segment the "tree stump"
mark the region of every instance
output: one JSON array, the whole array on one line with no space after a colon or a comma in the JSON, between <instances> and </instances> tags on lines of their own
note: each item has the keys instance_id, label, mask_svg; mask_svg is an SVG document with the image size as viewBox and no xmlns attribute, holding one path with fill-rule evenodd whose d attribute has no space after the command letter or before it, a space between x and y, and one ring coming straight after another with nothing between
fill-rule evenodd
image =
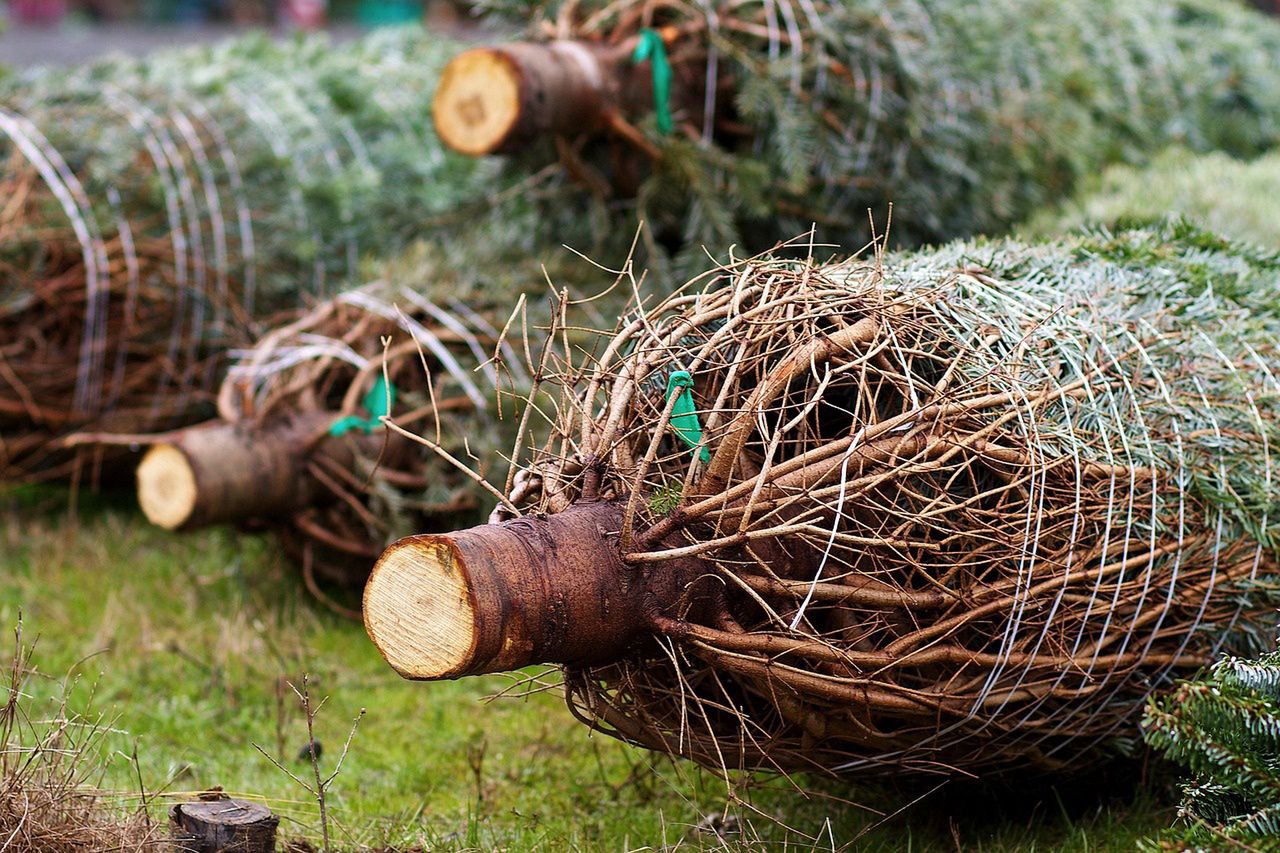
<instances>
[{"instance_id":1,"label":"tree stump","mask_svg":"<svg viewBox=\"0 0 1280 853\"><path fill-rule=\"evenodd\" d=\"M186 853L271 853L275 850L276 834L279 818L264 806L256 803L232 799L177 804L170 811L171 828L176 850Z\"/></svg>"}]
</instances>

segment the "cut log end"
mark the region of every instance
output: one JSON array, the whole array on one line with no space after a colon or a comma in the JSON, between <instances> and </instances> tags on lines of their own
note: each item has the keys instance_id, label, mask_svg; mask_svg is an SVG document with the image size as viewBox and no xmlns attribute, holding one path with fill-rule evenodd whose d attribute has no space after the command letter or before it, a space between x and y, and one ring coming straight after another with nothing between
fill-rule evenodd
<instances>
[{"instance_id":1,"label":"cut log end","mask_svg":"<svg viewBox=\"0 0 1280 853\"><path fill-rule=\"evenodd\" d=\"M149 521L163 528L189 530L205 525L250 519L286 517L320 496L315 479L308 474L308 463L322 453L340 467L350 468L358 442L365 442L375 454L382 449L383 436L361 436L330 440L323 433L336 417L331 413L318 412L280 419L269 424L231 423L216 420L175 433L165 442L150 449L137 469L138 500Z\"/></svg>"},{"instance_id":2,"label":"cut log end","mask_svg":"<svg viewBox=\"0 0 1280 853\"><path fill-rule=\"evenodd\" d=\"M521 117L520 72L516 65L503 53L489 48L478 48L464 52L450 62L444 70L432 105L433 117L437 132L444 143L458 152L472 156L487 155L500 149L516 129Z\"/></svg>"},{"instance_id":3,"label":"cut log end","mask_svg":"<svg viewBox=\"0 0 1280 853\"><path fill-rule=\"evenodd\" d=\"M198 496L197 478L190 461L182 451L173 445L161 444L153 447L147 452L137 470L138 499L144 514L151 523L168 530L176 530L184 526L191 518L196 507Z\"/></svg>"},{"instance_id":4,"label":"cut log end","mask_svg":"<svg viewBox=\"0 0 1280 853\"><path fill-rule=\"evenodd\" d=\"M364 620L371 639L394 669L407 679L428 680L510 671L536 664L594 665L618 661L652 636L655 614L688 609L679 603L703 597L691 584L707 570L698 560L670 560L660 572L647 573L623 563L618 537L622 521L622 507L611 502L586 502L554 515L531 513L518 519L445 534L410 537L393 544L376 564L365 589Z\"/></svg>"},{"instance_id":5,"label":"cut log end","mask_svg":"<svg viewBox=\"0 0 1280 853\"><path fill-rule=\"evenodd\" d=\"M406 679L427 680L448 678L465 673L470 666L476 645L475 606L462 556L453 544L441 537L419 536L397 543L387 550L374 567L364 593L365 624L370 637L396 672Z\"/></svg>"}]
</instances>

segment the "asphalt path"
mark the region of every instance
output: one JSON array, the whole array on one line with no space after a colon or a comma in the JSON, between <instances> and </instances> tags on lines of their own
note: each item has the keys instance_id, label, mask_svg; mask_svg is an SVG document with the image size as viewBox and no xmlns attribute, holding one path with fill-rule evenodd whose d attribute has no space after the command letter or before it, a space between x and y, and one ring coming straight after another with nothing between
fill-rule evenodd
<instances>
[{"instance_id":1,"label":"asphalt path","mask_svg":"<svg viewBox=\"0 0 1280 853\"><path fill-rule=\"evenodd\" d=\"M164 47L214 42L242 33L244 29L226 25L162 25L116 24L93 26L72 22L53 27L19 26L11 23L0 30L0 64L19 69L47 66L68 66L113 53L142 55ZM338 41L353 39L361 32L355 26L339 26L329 30Z\"/></svg>"}]
</instances>

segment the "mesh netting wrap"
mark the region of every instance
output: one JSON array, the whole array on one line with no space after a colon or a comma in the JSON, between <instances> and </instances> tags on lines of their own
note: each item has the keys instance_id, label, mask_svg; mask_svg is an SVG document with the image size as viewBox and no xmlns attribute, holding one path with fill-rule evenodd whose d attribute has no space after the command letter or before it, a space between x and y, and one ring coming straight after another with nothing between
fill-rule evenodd
<instances>
[{"instance_id":1,"label":"mesh netting wrap","mask_svg":"<svg viewBox=\"0 0 1280 853\"><path fill-rule=\"evenodd\" d=\"M1175 223L1161 229L1089 235L1048 243L981 242L827 265L765 257L722 265L658 306L634 315L587 360L564 358L550 440L529 449L522 481L537 484L507 506L508 522L399 543L383 556L366 591L366 624L383 653L403 676L432 679L562 661L570 707L586 723L627 740L713 766L854 773L970 773L1078 766L1130 742L1146 695L1210 663L1221 651L1249 652L1272 644L1276 619L1277 476L1280 259ZM470 598L466 624L430 599L398 607L386 591L423 588L457 568ZM512 618L489 608L506 591L538 589L552 583L564 601L530 630L531 607ZM576 606L590 592L600 604Z\"/></svg>"},{"instance_id":2,"label":"mesh netting wrap","mask_svg":"<svg viewBox=\"0 0 1280 853\"><path fill-rule=\"evenodd\" d=\"M778 238L778 216L801 232L815 222L842 246L867 229L867 210L893 202L905 224L894 232L899 241L933 241L1002 230L1062 196L1111 161L1142 161L1170 142L1246 155L1273 145L1280 127L1280 23L1229 0L1067 0L975 2L964 0L777 0L673 2L582 0L531 5L498 1L479 4L533 25L538 44L496 45L494 62L459 58L457 75L444 74L437 98L437 123L449 144L448 126L458 128L463 144L490 134L505 152L525 152L531 137L556 133L574 139L590 128L609 142L536 148L520 158L542 163L558 155L574 180L594 193L636 193L645 221L692 244L691 254L700 262L699 243L719 247L743 239L763 250ZM489 133L506 127L490 113L476 120L480 80L502 82L501 64L513 65L546 98L501 104L500 84L487 91L493 106L517 111L508 136ZM669 96L665 97L659 58L635 60L658 37L671 66ZM670 108L673 129L663 134L656 102ZM585 61L593 74L570 73Z\"/></svg>"},{"instance_id":3,"label":"mesh netting wrap","mask_svg":"<svg viewBox=\"0 0 1280 853\"><path fill-rule=\"evenodd\" d=\"M485 198L487 168L444 152L431 129L428 98L438 72L455 48L449 41L408 28L337 47L321 37L277 43L258 35L215 47L168 52L143 60L117 59L12 84L0 97L0 405L0 478L66 473L50 439L77 430L141 432L172 427L209 411L220 351L251 340L262 318L361 281L359 265L366 253L388 251L459 211L462 200Z\"/></svg>"}]
</instances>

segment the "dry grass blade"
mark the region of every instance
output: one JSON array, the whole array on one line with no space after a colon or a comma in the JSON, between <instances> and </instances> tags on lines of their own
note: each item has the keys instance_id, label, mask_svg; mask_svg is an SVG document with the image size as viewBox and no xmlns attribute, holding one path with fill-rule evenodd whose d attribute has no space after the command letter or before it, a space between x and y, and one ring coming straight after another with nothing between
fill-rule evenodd
<instances>
[{"instance_id":1,"label":"dry grass blade","mask_svg":"<svg viewBox=\"0 0 1280 853\"><path fill-rule=\"evenodd\" d=\"M87 850L147 853L169 850L167 826L153 825L145 810L145 796L127 795L123 797L102 791L95 783L100 774L100 753L109 728L99 719L84 718L67 707L65 697L72 684L65 685L62 702L38 717L32 715L23 692L27 680L38 675L32 664L33 645L26 644L20 621L14 632L14 645L5 680L6 699L0 710L0 849L52 853Z\"/></svg>"}]
</instances>

